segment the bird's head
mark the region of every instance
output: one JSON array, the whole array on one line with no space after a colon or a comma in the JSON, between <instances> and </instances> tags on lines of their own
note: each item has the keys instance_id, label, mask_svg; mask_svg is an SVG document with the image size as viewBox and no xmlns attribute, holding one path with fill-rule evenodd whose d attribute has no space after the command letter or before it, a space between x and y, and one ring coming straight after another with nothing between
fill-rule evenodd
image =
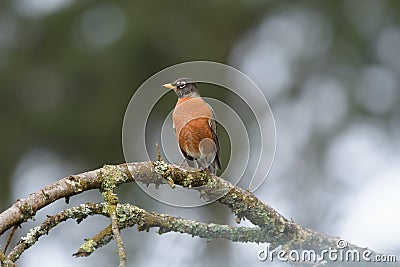
<instances>
[{"instance_id":1,"label":"bird's head","mask_svg":"<svg viewBox=\"0 0 400 267\"><path fill-rule=\"evenodd\" d=\"M199 93L194 81L188 78L181 78L171 83L164 84L163 87L170 89L173 89L180 99L181 98L194 97L198 97Z\"/></svg>"}]
</instances>

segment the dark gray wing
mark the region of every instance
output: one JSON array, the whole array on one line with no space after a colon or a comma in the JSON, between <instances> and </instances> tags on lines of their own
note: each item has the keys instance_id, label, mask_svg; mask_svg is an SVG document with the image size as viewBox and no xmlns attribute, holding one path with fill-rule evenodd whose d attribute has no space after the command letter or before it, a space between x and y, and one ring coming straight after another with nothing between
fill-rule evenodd
<instances>
[{"instance_id":1,"label":"dark gray wing","mask_svg":"<svg viewBox=\"0 0 400 267\"><path fill-rule=\"evenodd\" d=\"M214 161L215 162L218 169L221 169L220 155L220 151L219 138L217 127L218 121L217 123L216 118L213 110L210 106L210 108L212 112L212 118L209 119L209 125L212 133L212 137L214 142L216 146L216 155Z\"/></svg>"}]
</instances>

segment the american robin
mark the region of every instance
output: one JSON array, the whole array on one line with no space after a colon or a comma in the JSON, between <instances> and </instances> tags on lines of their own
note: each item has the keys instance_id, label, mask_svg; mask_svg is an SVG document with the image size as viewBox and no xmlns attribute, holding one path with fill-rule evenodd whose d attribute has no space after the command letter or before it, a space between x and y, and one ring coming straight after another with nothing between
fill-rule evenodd
<instances>
[{"instance_id":1,"label":"american robin","mask_svg":"<svg viewBox=\"0 0 400 267\"><path fill-rule=\"evenodd\" d=\"M215 175L217 170L221 168L219 151L220 151L217 129L217 123L213 109L201 98L195 83L191 79L185 78L181 78L171 83L164 84L163 87L174 90L178 97L178 100L172 115L174 129L176 134L179 147L190 167L196 167L206 171L207 173Z\"/></svg>"}]
</instances>

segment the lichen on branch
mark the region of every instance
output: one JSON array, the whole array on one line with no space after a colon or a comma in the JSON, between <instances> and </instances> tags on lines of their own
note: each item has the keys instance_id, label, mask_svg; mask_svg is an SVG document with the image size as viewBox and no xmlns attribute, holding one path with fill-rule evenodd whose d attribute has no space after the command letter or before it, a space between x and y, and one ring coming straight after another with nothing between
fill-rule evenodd
<instances>
[{"instance_id":1,"label":"lichen on branch","mask_svg":"<svg viewBox=\"0 0 400 267\"><path fill-rule=\"evenodd\" d=\"M12 264L20 255L24 251L35 243L39 237L45 234L59 223L71 217L79 222L89 216L99 214L110 218L114 217L110 226L100 231L98 235L88 240L75 255L80 256L90 255L94 250L108 243L115 234L115 226L120 229L137 225L139 230L147 230L153 227L158 227L160 234L171 231L178 232L209 239L220 238L241 242L268 242L274 247L281 246L285 249L314 249L317 253L331 247L335 247L339 238L326 235L304 227L284 217L271 207L249 192L236 186L218 177L208 175L203 171L187 170L158 160L154 162L145 162L127 163L119 165L106 165L102 168L80 174L69 176L43 188L24 199L20 199L9 208L0 214L0 235L12 227L17 226L34 217L36 212L58 199L67 198L92 189L100 189L106 202L98 204L88 203L74 208L68 209L50 217L39 226L32 229L11 251L7 256L1 250L0 259L3 264ZM236 215L238 222L245 218L255 225L255 227L236 227L224 225L208 224L174 217L167 215L151 213L129 204L120 205L113 191L117 186L134 181L157 186L165 184L172 186L179 186L198 191L201 197L208 199L214 199L226 206ZM347 249L357 250L362 252L367 249L348 243ZM383 254L371 251L371 257ZM390 263L383 266L399 266L394 263Z\"/></svg>"}]
</instances>

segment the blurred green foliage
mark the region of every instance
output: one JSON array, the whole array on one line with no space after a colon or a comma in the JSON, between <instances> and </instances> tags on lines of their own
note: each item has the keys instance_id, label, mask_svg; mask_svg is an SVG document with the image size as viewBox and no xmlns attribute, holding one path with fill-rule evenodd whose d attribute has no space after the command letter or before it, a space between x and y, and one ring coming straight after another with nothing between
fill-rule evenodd
<instances>
[{"instance_id":1,"label":"blurred green foliage","mask_svg":"<svg viewBox=\"0 0 400 267\"><path fill-rule=\"evenodd\" d=\"M191 60L207 60L226 62L233 42L264 15L268 3L253 1L167 1L127 1L113 2L123 13L125 22L122 36L109 46L97 49L86 42L81 30L82 16L93 7L111 2L99 1L76 1L62 9L49 15L34 17L25 17L17 13L11 0L2 3L0 17L9 16L16 27L6 47L0 47L0 53L2 60L0 67L0 102L1 122L0 141L2 150L0 161L0 168L2 172L0 203L2 209L6 207L9 195L9 179L16 164L25 151L35 147L47 147L63 155L68 159L78 161L84 170L98 167L105 163L120 163L124 161L121 146L121 130L124 113L131 96L139 85L154 73L170 65Z\"/></svg>"}]
</instances>

